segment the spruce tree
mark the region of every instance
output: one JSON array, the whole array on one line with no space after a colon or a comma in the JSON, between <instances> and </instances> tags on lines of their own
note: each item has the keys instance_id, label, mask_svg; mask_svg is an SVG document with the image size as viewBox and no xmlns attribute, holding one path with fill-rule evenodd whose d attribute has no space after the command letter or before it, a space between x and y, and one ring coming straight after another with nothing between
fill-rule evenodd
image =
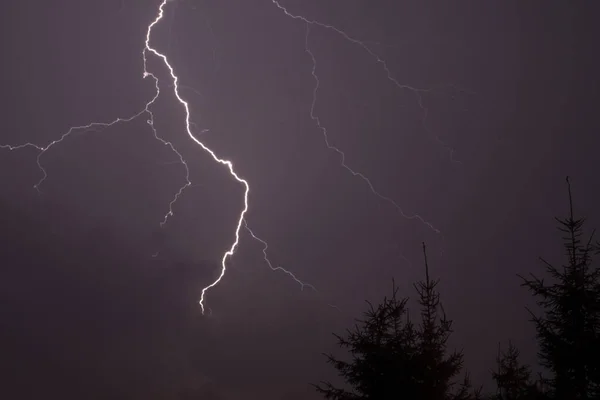
<instances>
[{"instance_id":1,"label":"spruce tree","mask_svg":"<svg viewBox=\"0 0 600 400\"><path fill-rule=\"evenodd\" d=\"M351 358L347 361L341 360L331 355L326 355L328 362L332 364L346 383L347 388L338 388L328 382L323 382L315 387L325 398L335 400L356 400L361 399L384 400L390 399L465 400L473 398L473 391L467 374L457 390L452 390L456 383L452 380L461 372L463 359L462 352L453 352L447 355L447 342L452 332L452 322L446 316L440 301L440 295L436 288L439 281L430 279L425 246L423 243L425 263L425 280L415 284L421 309L419 326L415 326L409 317L407 306L407 298L401 299L397 297L398 290L394 283L391 299L385 298L381 304L375 307L370 304L363 320L359 321L353 330L347 331L346 337L336 336L339 345L350 353Z\"/></svg>"},{"instance_id":2,"label":"spruce tree","mask_svg":"<svg viewBox=\"0 0 600 400\"><path fill-rule=\"evenodd\" d=\"M397 295L398 289L393 283L392 295L376 307L369 303L369 308L364 314L364 319L358 321L353 330L348 330L345 338L335 335L340 347L347 349L351 356L351 360L345 361L336 358L332 355L326 355L328 362L332 364L347 385L346 389L336 387L329 382L324 382L314 387L328 399L339 400L362 399L382 400L386 399L413 398L415 382L412 377L416 338L414 328L408 317L406 308L407 298L399 299Z\"/></svg>"},{"instance_id":3,"label":"spruce tree","mask_svg":"<svg viewBox=\"0 0 600 400\"><path fill-rule=\"evenodd\" d=\"M547 282L533 275L527 279L522 277L524 286L531 291L542 311L542 315L536 315L530 311L536 330L539 347L540 363L552 373L549 381L550 391L553 397L560 400L596 399L600 397L600 270L592 266L593 246L593 234L586 239L583 232L584 218L575 218L574 214L570 183L567 177L569 200L569 215L565 218L556 218L563 236L563 244L566 251L566 263L561 267L557 267L540 257L552 282Z\"/></svg>"},{"instance_id":4,"label":"spruce tree","mask_svg":"<svg viewBox=\"0 0 600 400\"><path fill-rule=\"evenodd\" d=\"M498 350L497 363L497 370L492 372L492 376L497 386L496 400L526 400L539 398L539 394L535 384L531 378L531 370L529 366L521 364L519 358L520 353L516 346L509 342L508 349L505 351Z\"/></svg>"},{"instance_id":5,"label":"spruce tree","mask_svg":"<svg viewBox=\"0 0 600 400\"><path fill-rule=\"evenodd\" d=\"M463 380L460 385L456 393L449 396L452 400L482 400L484 397L482 393L484 387L480 386L479 388L473 388L469 373L465 373Z\"/></svg>"},{"instance_id":6,"label":"spruce tree","mask_svg":"<svg viewBox=\"0 0 600 400\"><path fill-rule=\"evenodd\" d=\"M421 398L433 400L442 400L456 398L464 398L471 389L468 375L454 395L451 389L456 384L452 380L462 371L463 354L457 351L447 354L447 343L452 331L452 321L448 319L440 301L440 294L436 288L440 280L431 280L430 276L425 243L422 243L425 268L425 280L417 282L414 286L419 297L418 302L421 308L421 323L417 329L418 347L418 362L419 368L415 371L420 387Z\"/></svg>"}]
</instances>

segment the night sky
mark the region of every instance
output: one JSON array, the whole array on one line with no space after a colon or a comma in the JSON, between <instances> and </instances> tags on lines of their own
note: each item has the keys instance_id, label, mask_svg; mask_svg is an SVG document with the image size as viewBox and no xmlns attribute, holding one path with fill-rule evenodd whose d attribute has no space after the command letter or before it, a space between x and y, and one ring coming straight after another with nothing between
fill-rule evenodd
<instances>
[{"instance_id":1,"label":"night sky","mask_svg":"<svg viewBox=\"0 0 600 400\"><path fill-rule=\"evenodd\" d=\"M151 107L158 135L171 142L187 161L192 184L173 206L174 215L160 228L173 196L186 183L185 170L175 153L154 138L146 113L129 123L75 132L39 159L49 175L36 192L33 186L44 176L36 165L36 149L0 150L0 374L1 398L28 399L58 395L64 399L318 399L309 384L335 377L321 353L337 350L332 332L343 332L365 308L364 300L377 301L390 292L393 277L404 295L415 297L412 283L424 275L420 242L428 243L431 275L439 279L444 307L455 326L452 347L462 348L475 384L488 384L498 344L510 339L521 348L525 361L535 363L535 343L525 306L532 303L515 274L544 271L537 256L559 261L562 252L553 217L569 210L564 176L571 175L577 213L588 216L590 226L600 226L598 169L599 119L598 2L535 1L457 2L334 0L280 0L289 13L335 27L360 43L352 42L334 30L289 17L270 0L174 0L167 3L164 17L152 32L151 45L167 56L180 80L180 95L189 102L193 134L221 157L231 160L240 176L250 183L248 226L267 243L270 260L317 289L302 286L280 271L271 271L263 259L262 245L242 229L240 244L221 283L206 294L211 316L200 314L200 291L218 276L222 254L230 248L243 200L243 187L185 134L185 111L175 97L168 70L157 57L149 57L148 68L160 81L161 95ZM35 143L43 147L75 126L132 117L156 94L152 78L143 79L142 53L147 27L156 17L160 0L8 0L1 3L2 144ZM436 228L402 216L393 205L377 197L363 180L341 167L341 156L328 148L311 112L315 83L313 53L319 85L312 114L327 131L329 143L345 152L347 165L368 177L379 194L394 200L408 216L417 214Z\"/></svg>"}]
</instances>

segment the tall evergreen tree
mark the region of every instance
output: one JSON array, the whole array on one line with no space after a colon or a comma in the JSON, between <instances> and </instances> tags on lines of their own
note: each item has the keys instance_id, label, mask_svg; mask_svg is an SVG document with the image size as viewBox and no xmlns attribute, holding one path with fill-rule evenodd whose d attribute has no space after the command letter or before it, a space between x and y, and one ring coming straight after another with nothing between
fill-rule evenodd
<instances>
[{"instance_id":1,"label":"tall evergreen tree","mask_svg":"<svg viewBox=\"0 0 600 400\"><path fill-rule=\"evenodd\" d=\"M560 269L541 258L552 281L548 283L532 274L530 279L523 278L523 285L531 291L542 311L542 316L531 313L539 344L539 355L541 364L548 369L552 375L549 381L551 392L554 398L568 400L600 398L600 269L592 267L592 258L594 251L592 244L593 234L588 238L584 239L583 226L586 219L574 217L570 183L567 177L569 200L569 214L567 218L556 218L562 233L567 262Z\"/></svg>"},{"instance_id":2,"label":"tall evergreen tree","mask_svg":"<svg viewBox=\"0 0 600 400\"><path fill-rule=\"evenodd\" d=\"M328 362L334 366L347 384L347 389L337 388L327 381L315 386L318 392L322 393L326 399L340 400L361 399L382 400L386 399L413 398L415 383L412 377L416 340L414 328L408 317L406 308L407 298L401 299L397 297L398 288L393 284L392 297L384 298L382 303L375 307L369 303L369 308L364 314L365 319L358 321L353 330L348 330L345 338L335 335L341 348L346 348L352 357L350 361L340 360L331 355L326 355Z\"/></svg>"},{"instance_id":3,"label":"tall evergreen tree","mask_svg":"<svg viewBox=\"0 0 600 400\"><path fill-rule=\"evenodd\" d=\"M423 243L423 251L425 267L425 280L418 282L414 285L419 297L418 302L421 308L421 323L417 331L417 336L419 340L418 353L419 368L417 370L417 378L421 385L423 398L434 400L452 398L451 390L454 385L453 378L461 372L463 361L463 354L457 351L447 354L447 343L452 331L452 321L448 319L440 302L440 294L436 288L440 280L430 280L425 242ZM469 382L467 376L462 386L459 390L458 394L465 392L465 383Z\"/></svg>"},{"instance_id":4,"label":"tall evergreen tree","mask_svg":"<svg viewBox=\"0 0 600 400\"><path fill-rule=\"evenodd\" d=\"M531 370L529 366L521 364L519 358L520 352L510 341L507 351L498 350L497 363L497 370L492 372L492 376L497 386L496 400L526 400L538 398L540 393L531 378Z\"/></svg>"},{"instance_id":5,"label":"tall evergreen tree","mask_svg":"<svg viewBox=\"0 0 600 400\"><path fill-rule=\"evenodd\" d=\"M430 279L425 247L423 243L423 249L425 260L425 280L415 284L421 308L421 321L418 327L411 322L406 305L408 299L399 299L396 294L398 290L394 283L391 299L385 298L381 304L375 307L370 304L365 316L345 338L336 335L339 345L349 351L352 358L348 361L340 360L331 355L327 355L328 362L334 366L347 385L346 389L339 388L326 381L315 388L328 399L339 400L356 400L361 399L384 400L390 399L465 400L472 398L472 389L468 375L456 391L452 390L454 385L453 378L459 374L462 368L463 355L459 352L447 353L447 342L452 331L452 322L447 319L440 302L440 296L436 288L439 281Z\"/></svg>"}]
</instances>

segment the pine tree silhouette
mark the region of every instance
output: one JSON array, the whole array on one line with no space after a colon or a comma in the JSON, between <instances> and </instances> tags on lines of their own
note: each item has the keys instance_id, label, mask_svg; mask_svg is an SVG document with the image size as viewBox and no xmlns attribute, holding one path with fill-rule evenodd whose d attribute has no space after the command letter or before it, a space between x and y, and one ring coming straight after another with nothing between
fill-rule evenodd
<instances>
[{"instance_id":1,"label":"pine tree silhouette","mask_svg":"<svg viewBox=\"0 0 600 400\"><path fill-rule=\"evenodd\" d=\"M560 230L564 235L563 240L568 262L559 269L540 257L552 281L548 283L532 274L530 279L523 278L522 285L529 288L543 312L540 317L530 311L536 330L539 347L540 363L550 371L552 376L548 381L552 397L560 400L595 399L600 398L600 269L592 267L593 242L593 234L584 241L583 226L586 219L574 217L570 182L567 176L567 182L569 197L569 216L565 218L556 218Z\"/></svg>"},{"instance_id":2,"label":"pine tree silhouette","mask_svg":"<svg viewBox=\"0 0 600 400\"><path fill-rule=\"evenodd\" d=\"M360 399L383 400L391 399L466 400L479 396L480 391L473 391L468 374L455 392L453 388L456 384L453 380L462 370L463 356L461 352L453 352L447 356L447 342L452 332L452 322L446 318L436 287L439 281L430 280L425 244L423 244L425 263L425 280L415 284L421 308L421 322L417 328L411 321L407 307L407 298L398 299L398 289L393 282L392 297L383 299L382 303L375 307L370 303L364 319L359 321L353 330L348 330L346 337L335 335L341 348L347 349L351 357L349 361L343 361L331 355L326 355L328 362L333 365L345 382L348 389L337 388L328 381L314 386L326 399L341 400L356 400Z\"/></svg>"},{"instance_id":3,"label":"pine tree silhouette","mask_svg":"<svg viewBox=\"0 0 600 400\"><path fill-rule=\"evenodd\" d=\"M440 280L430 280L425 242L422 243L425 267L425 280L417 282L414 286L419 296L418 302L421 307L421 323L417 330L419 357L418 356L419 365L417 378L421 385L422 398L433 400L440 400L452 398L451 389L455 384L452 380L461 371L463 362L463 353L455 351L447 355L447 343L452 331L452 321L448 319L440 302L440 295L436 288ZM465 379L458 392L454 397L462 398L470 389L469 377L465 375Z\"/></svg>"},{"instance_id":4,"label":"pine tree silhouette","mask_svg":"<svg viewBox=\"0 0 600 400\"><path fill-rule=\"evenodd\" d=\"M393 282L392 294L390 298L384 298L381 304L376 307L369 303L369 308L364 314L365 319L357 321L354 330L348 330L346 339L336 335L340 347L347 349L352 356L352 360L348 362L337 359L331 355L326 355L328 362L334 366L349 386L348 390L334 387L331 383L327 382L315 386L318 392L322 393L326 399L344 400L357 399L398 399L401 393L410 398L415 383L412 379L413 359L415 351L415 337L414 328L407 316L406 298L402 299L397 298L398 289Z\"/></svg>"},{"instance_id":5,"label":"pine tree silhouette","mask_svg":"<svg viewBox=\"0 0 600 400\"><path fill-rule=\"evenodd\" d=\"M521 364L519 360L520 351L510 341L507 349L504 353L499 346L497 360L497 370L492 372L492 376L497 386L496 400L525 400L541 398L541 393L536 386L531 377L531 370L529 366Z\"/></svg>"}]
</instances>

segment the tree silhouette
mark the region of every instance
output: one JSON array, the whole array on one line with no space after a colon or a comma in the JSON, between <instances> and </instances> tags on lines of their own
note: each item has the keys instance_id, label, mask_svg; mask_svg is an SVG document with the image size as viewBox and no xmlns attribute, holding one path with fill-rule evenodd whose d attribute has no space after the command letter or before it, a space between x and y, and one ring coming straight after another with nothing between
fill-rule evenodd
<instances>
[{"instance_id":1,"label":"tree silhouette","mask_svg":"<svg viewBox=\"0 0 600 400\"><path fill-rule=\"evenodd\" d=\"M398 289L393 282L392 294L390 298L385 297L382 302L376 307L369 303L369 308L364 314L365 319L358 321L353 330L348 330L346 339L334 334L338 341L339 346L348 350L352 357L350 362L340 360L331 355L326 355L328 360L338 371L348 385L349 390L334 387L331 383L327 382L315 386L318 392L322 393L327 399L343 400L356 399L386 399L397 398L400 393L407 393L415 383L411 378L416 339L414 327L407 316L406 298L402 299L397 298Z\"/></svg>"},{"instance_id":2,"label":"tree silhouette","mask_svg":"<svg viewBox=\"0 0 600 400\"><path fill-rule=\"evenodd\" d=\"M473 388L469 373L465 373L463 380L459 386L458 391L453 395L448 396L453 400L480 400L484 398L482 393L483 387L480 387L475 389Z\"/></svg>"},{"instance_id":3,"label":"tree silhouette","mask_svg":"<svg viewBox=\"0 0 600 400\"><path fill-rule=\"evenodd\" d=\"M418 359L419 367L416 371L418 380L421 384L421 398L442 400L451 397L450 390L454 384L451 380L462 370L463 358L463 353L455 351L447 355L447 343L452 331L452 321L448 319L440 302L440 295L436 288L440 280L430 280L425 243L423 243L423 251L425 266L425 280L417 282L414 286L419 296L418 302L421 307L421 323L417 330L418 346ZM471 386L467 375L455 397L463 398Z\"/></svg>"},{"instance_id":4,"label":"tree silhouette","mask_svg":"<svg viewBox=\"0 0 600 400\"><path fill-rule=\"evenodd\" d=\"M523 278L523 285L531 291L542 310L542 316L537 316L530 311L536 330L539 347L539 356L541 365L549 369L552 375L549 381L551 395L557 399L585 399L600 398L600 269L592 267L593 245L593 233L588 239L584 240L583 226L586 219L574 217L570 183L567 176L567 182L569 197L569 216L565 218L556 218L560 230L564 235L563 240L568 262L559 269L540 257L553 282L548 283L532 274L530 279Z\"/></svg>"},{"instance_id":5,"label":"tree silhouette","mask_svg":"<svg viewBox=\"0 0 600 400\"><path fill-rule=\"evenodd\" d=\"M535 383L531 380L531 370L529 366L521 364L519 360L520 351L509 341L508 349L504 352L499 349L497 359L497 370L492 372L492 376L497 386L496 400L524 400L541 398L541 394L538 390Z\"/></svg>"},{"instance_id":6,"label":"tree silhouette","mask_svg":"<svg viewBox=\"0 0 600 400\"><path fill-rule=\"evenodd\" d=\"M328 361L345 381L347 388L339 388L327 381L314 386L326 399L341 400L373 399L371 400L402 399L455 400L470 399L472 390L468 374L455 393L451 391L455 384L452 380L462 369L463 354L457 351L447 355L447 342L452 331L452 323L446 316L440 302L440 296L436 289L438 282L430 279L425 244L422 245L425 259L425 280L415 284L421 308L421 323L416 327L411 321L407 307L408 298L398 299L398 287L393 283L391 298L386 298L376 307L369 303L369 308L364 314L364 319L358 321L353 330L348 330L346 337L336 336L339 346L349 351L351 357L349 361L340 360L332 355L326 355Z\"/></svg>"}]
</instances>

